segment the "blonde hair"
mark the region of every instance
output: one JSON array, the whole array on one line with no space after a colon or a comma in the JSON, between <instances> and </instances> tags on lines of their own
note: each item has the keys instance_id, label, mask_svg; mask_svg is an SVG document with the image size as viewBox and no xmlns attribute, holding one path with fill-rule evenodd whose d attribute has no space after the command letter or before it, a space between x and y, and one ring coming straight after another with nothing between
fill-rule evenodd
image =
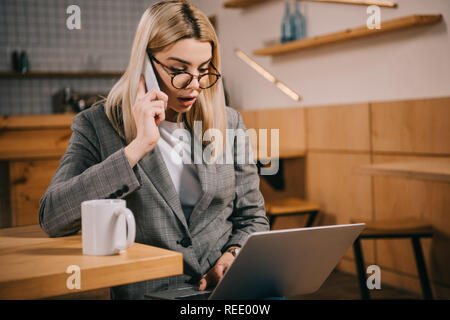
<instances>
[{"instance_id":1,"label":"blonde hair","mask_svg":"<svg viewBox=\"0 0 450 320\"><path fill-rule=\"evenodd\" d=\"M129 143L136 137L136 126L132 111L132 107L136 101L139 81L143 68L147 49L152 54L160 51L179 40L187 38L193 38L203 42L211 42L212 50L212 62L220 73L220 53L218 41L214 28L205 14L186 0L170 0L168 1L159 1L150 6L143 14L138 25L132 46L130 60L125 72L111 90L106 99L100 102L105 102L105 111L108 118L122 139ZM194 121L202 121L202 137L207 129L216 129L221 131L222 137L226 140L227 121L222 81L219 77L218 83L210 88L202 90L193 106L185 115L185 121L190 128L194 128ZM177 122L180 122L181 114L177 118ZM215 72L210 65L210 72Z\"/></svg>"}]
</instances>

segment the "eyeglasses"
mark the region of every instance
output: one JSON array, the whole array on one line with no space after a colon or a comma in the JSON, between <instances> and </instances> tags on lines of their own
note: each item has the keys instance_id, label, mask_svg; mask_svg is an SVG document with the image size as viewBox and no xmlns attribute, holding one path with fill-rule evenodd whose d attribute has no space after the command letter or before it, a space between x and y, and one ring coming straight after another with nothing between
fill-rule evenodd
<instances>
[{"instance_id":1,"label":"eyeglasses","mask_svg":"<svg viewBox=\"0 0 450 320\"><path fill-rule=\"evenodd\" d=\"M186 71L177 71L163 64L159 61L152 55L150 55L150 58L163 67L163 68L171 78L171 82L174 88L179 89L184 89L190 84L194 77L197 77L199 84L200 89L206 89L211 87L216 84L219 79L221 75L211 62L210 63L212 67L217 73L213 73L209 72L196 76Z\"/></svg>"}]
</instances>

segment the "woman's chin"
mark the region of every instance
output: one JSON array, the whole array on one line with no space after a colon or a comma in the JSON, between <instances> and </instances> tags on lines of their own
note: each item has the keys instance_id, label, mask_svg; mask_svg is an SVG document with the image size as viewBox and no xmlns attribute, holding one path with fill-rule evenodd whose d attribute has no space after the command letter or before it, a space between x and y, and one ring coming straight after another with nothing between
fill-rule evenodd
<instances>
[{"instance_id":1,"label":"woman's chin","mask_svg":"<svg viewBox=\"0 0 450 320\"><path fill-rule=\"evenodd\" d=\"M175 106L171 108L178 113L185 113L187 112L192 108L193 104L188 106L180 105L182 104L178 104Z\"/></svg>"},{"instance_id":2,"label":"woman's chin","mask_svg":"<svg viewBox=\"0 0 450 320\"><path fill-rule=\"evenodd\" d=\"M187 107L183 106L175 106L171 105L173 106L169 106L167 111L166 112L166 120L171 121L176 121L177 114L180 114L188 112L191 108L192 106Z\"/></svg>"},{"instance_id":3,"label":"woman's chin","mask_svg":"<svg viewBox=\"0 0 450 320\"><path fill-rule=\"evenodd\" d=\"M167 119L176 118L176 115L179 114L186 113L195 105L195 101L191 104L185 104L178 102L180 101L175 101L175 103L171 103L171 101L169 101L168 108L168 110L166 110L166 117Z\"/></svg>"}]
</instances>

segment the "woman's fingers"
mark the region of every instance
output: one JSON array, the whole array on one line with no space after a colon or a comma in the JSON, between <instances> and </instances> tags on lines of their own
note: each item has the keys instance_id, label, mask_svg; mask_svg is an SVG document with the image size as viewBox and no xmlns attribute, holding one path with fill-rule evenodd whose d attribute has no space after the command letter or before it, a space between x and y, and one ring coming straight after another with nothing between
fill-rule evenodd
<instances>
[{"instance_id":1,"label":"woman's fingers","mask_svg":"<svg viewBox=\"0 0 450 320\"><path fill-rule=\"evenodd\" d=\"M199 291L203 291L210 287L211 287L218 283L217 276L214 271L214 269L211 269L207 274L203 276L204 277L200 280L199 287Z\"/></svg>"},{"instance_id":2,"label":"woman's fingers","mask_svg":"<svg viewBox=\"0 0 450 320\"><path fill-rule=\"evenodd\" d=\"M150 105L144 105L144 104L138 107L140 109L136 109L136 114L142 113L142 114L146 116L150 116L156 118L164 118L165 114L164 103L163 101L158 100L156 101L152 101Z\"/></svg>"},{"instance_id":3,"label":"woman's fingers","mask_svg":"<svg viewBox=\"0 0 450 320\"><path fill-rule=\"evenodd\" d=\"M164 92L159 90L158 92L157 90L157 98L166 102L167 104L168 98L168 97Z\"/></svg>"},{"instance_id":4,"label":"woman's fingers","mask_svg":"<svg viewBox=\"0 0 450 320\"><path fill-rule=\"evenodd\" d=\"M199 291L204 291L206 289L207 285L207 281L205 277L201 279L199 283Z\"/></svg>"},{"instance_id":5,"label":"woman's fingers","mask_svg":"<svg viewBox=\"0 0 450 320\"><path fill-rule=\"evenodd\" d=\"M163 121L165 120L165 111L164 102L162 101L157 101L158 103L158 105L156 105L155 112L155 121L156 125L158 125Z\"/></svg>"},{"instance_id":6,"label":"woman's fingers","mask_svg":"<svg viewBox=\"0 0 450 320\"><path fill-rule=\"evenodd\" d=\"M140 76L138 89L137 96L138 99L142 99L150 101L150 102L160 100L164 101L164 108L167 108L168 96L163 92L154 88L151 88L148 92L146 89L145 79L143 75L141 74Z\"/></svg>"},{"instance_id":7,"label":"woman's fingers","mask_svg":"<svg viewBox=\"0 0 450 320\"><path fill-rule=\"evenodd\" d=\"M215 267L211 269L208 273L203 276L199 283L199 290L202 291L209 287L214 286L221 280L225 272L228 268L228 266L224 264L216 264Z\"/></svg>"},{"instance_id":8,"label":"woman's fingers","mask_svg":"<svg viewBox=\"0 0 450 320\"><path fill-rule=\"evenodd\" d=\"M153 88L148 92L147 92L143 98L146 99L148 99L150 101L157 101L159 100L164 101L164 108L167 108L168 96L163 92L154 88Z\"/></svg>"}]
</instances>

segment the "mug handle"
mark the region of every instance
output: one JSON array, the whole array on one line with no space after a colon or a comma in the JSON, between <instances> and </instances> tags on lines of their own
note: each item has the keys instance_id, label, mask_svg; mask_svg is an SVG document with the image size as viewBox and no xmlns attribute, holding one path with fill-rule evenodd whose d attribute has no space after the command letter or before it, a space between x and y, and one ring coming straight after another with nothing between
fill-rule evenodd
<instances>
[{"instance_id":1,"label":"mug handle","mask_svg":"<svg viewBox=\"0 0 450 320\"><path fill-rule=\"evenodd\" d=\"M128 231L127 238L126 242L127 242L125 246L120 246L116 244L114 249L116 253L120 253L120 251L124 250L130 247L134 244L136 233L136 229L135 220L133 214L130 209L126 208L119 208L114 214L118 219L121 214L125 215L126 220L126 224Z\"/></svg>"}]
</instances>

